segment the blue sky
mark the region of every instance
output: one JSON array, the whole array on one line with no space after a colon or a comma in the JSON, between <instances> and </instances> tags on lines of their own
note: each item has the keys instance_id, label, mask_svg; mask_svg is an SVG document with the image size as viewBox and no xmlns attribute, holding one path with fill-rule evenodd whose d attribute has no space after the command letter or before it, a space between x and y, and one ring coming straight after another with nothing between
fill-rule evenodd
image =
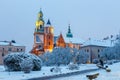
<instances>
[{"instance_id":1,"label":"blue sky","mask_svg":"<svg viewBox=\"0 0 120 80\"><path fill-rule=\"evenodd\" d=\"M48 18L50 19L53 26L54 26L55 32L54 30L55 35L59 35L59 33L63 33L61 34L65 35L67 31L68 25L70 22L71 26L72 32L75 37L78 37L85 40L89 38L101 39L112 34L114 35L118 33L120 30L120 0L1 0L0 3L0 40L12 40L12 39L16 40L17 43L23 44L27 46L27 51L31 49L33 45L33 34L35 26L35 22L37 18L37 14L41 7L44 14L44 18L45 22L46 22Z\"/></svg>"}]
</instances>

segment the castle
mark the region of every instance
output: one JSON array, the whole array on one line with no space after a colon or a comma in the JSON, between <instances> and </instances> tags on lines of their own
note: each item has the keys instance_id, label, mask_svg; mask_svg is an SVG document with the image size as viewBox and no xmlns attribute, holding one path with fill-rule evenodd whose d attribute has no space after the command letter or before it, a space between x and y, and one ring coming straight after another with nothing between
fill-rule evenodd
<instances>
[{"instance_id":1,"label":"castle","mask_svg":"<svg viewBox=\"0 0 120 80\"><path fill-rule=\"evenodd\" d=\"M36 55L44 54L42 53L48 52L52 52L53 48L56 47L63 47L63 48L67 47L79 49L89 54L90 57L89 58L90 62L93 62L93 59L98 59L99 55L103 50L104 48L111 47L111 41L107 40L101 40L103 41L98 40L94 40L90 39L86 41L82 40L78 38L73 37L73 35L71 31L70 25L68 26L68 30L66 36L63 36L60 32L60 35L58 36L54 36L54 28L51 24L50 20L48 19L47 23L46 24L43 18L43 14L41 10L40 11L38 14L38 18L36 22L36 27L34 33L34 42L32 50L29 52Z\"/></svg>"},{"instance_id":2,"label":"castle","mask_svg":"<svg viewBox=\"0 0 120 80\"><path fill-rule=\"evenodd\" d=\"M76 43L72 44L74 43L71 41L73 36L71 32L70 25L68 27L68 33L66 35L67 38L69 38L69 41L65 41L65 36L64 38L62 34L61 34L58 36L54 36L54 28L51 24L50 20L48 19L47 23L46 24L43 18L43 13L40 9L40 12L38 14L38 18L36 22L36 27L34 33L34 39L33 50L32 48L31 53L38 55L43 54L43 53L48 51L51 52L52 52L53 48L56 47L63 47L63 48L67 46L71 47L72 48L77 47L78 49L80 48L80 44Z\"/></svg>"}]
</instances>

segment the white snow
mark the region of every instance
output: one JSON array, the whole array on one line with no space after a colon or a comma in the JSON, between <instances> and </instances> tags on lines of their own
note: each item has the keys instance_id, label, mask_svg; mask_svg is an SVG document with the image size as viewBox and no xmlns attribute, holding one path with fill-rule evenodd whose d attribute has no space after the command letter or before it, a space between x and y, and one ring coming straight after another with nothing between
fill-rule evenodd
<instances>
[{"instance_id":1,"label":"white snow","mask_svg":"<svg viewBox=\"0 0 120 80\"><path fill-rule=\"evenodd\" d=\"M10 42L6 41L8 42L2 41L1 40L0 45L2 45L6 46L10 45ZM13 46L25 46L17 43L12 43Z\"/></svg>"},{"instance_id":2,"label":"white snow","mask_svg":"<svg viewBox=\"0 0 120 80\"><path fill-rule=\"evenodd\" d=\"M114 46L114 43L110 41L112 40L100 40L90 39L86 41L85 41L82 46L82 47L91 45L96 46L111 47Z\"/></svg>"},{"instance_id":3,"label":"white snow","mask_svg":"<svg viewBox=\"0 0 120 80\"><path fill-rule=\"evenodd\" d=\"M2 66L0 66L0 80L15 80L28 79L38 77L53 75L65 73L74 72L79 70L72 70L72 71L67 69L67 66L60 66L61 70L61 73L50 72L50 69L54 67L42 67L42 70L40 71L32 71L32 72L28 74L24 74L23 72L8 72L4 71L4 67ZM92 72L84 73L85 74L76 75L68 77L64 77L53 79L51 80L88 80L86 76L86 75L91 74L99 73L99 75L96 80L120 80L120 67L119 69L120 63L114 63L113 65L109 65L109 67L111 70L111 72L107 72L104 70L100 70ZM93 69L97 68L96 65L92 64L81 64L80 67L79 71L80 69L80 71L88 69Z\"/></svg>"},{"instance_id":4,"label":"white snow","mask_svg":"<svg viewBox=\"0 0 120 80\"><path fill-rule=\"evenodd\" d=\"M120 67L119 69L120 63L116 63L114 64L109 66L109 69L111 69L111 72L106 72L106 71L102 69L103 70L93 71L95 72L86 73L81 75L77 75L68 77L63 77L65 78L61 77L63 78L53 79L51 80L88 80L86 76L87 75L98 73L99 73L99 76L95 79L98 80L120 80Z\"/></svg>"},{"instance_id":5,"label":"white snow","mask_svg":"<svg viewBox=\"0 0 120 80\"><path fill-rule=\"evenodd\" d=\"M66 43L71 43L69 42L76 44L83 44L85 41L78 37L79 38L75 37L71 38L64 37Z\"/></svg>"},{"instance_id":6,"label":"white snow","mask_svg":"<svg viewBox=\"0 0 120 80\"><path fill-rule=\"evenodd\" d=\"M0 66L0 80L16 80L27 79L40 77L44 76L48 76L53 75L66 73L78 71L78 70L70 70L69 71L68 66L60 66L61 70L62 71L57 73L53 72L50 72L50 69L54 67L53 66L51 67L44 67L46 66L42 67L42 70L40 71L31 71L31 73L27 74L25 74L25 73L21 71L22 72L17 71L19 72L6 72L3 66ZM97 67L93 64L82 64L78 67L80 67L79 71L80 70L83 71L81 70L92 69L96 69Z\"/></svg>"}]
</instances>

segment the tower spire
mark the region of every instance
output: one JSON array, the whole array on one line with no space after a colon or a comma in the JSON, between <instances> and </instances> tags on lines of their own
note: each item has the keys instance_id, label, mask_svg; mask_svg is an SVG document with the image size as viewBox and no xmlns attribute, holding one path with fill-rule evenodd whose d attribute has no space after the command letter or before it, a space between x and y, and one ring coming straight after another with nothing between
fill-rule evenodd
<instances>
[{"instance_id":1,"label":"tower spire","mask_svg":"<svg viewBox=\"0 0 120 80\"><path fill-rule=\"evenodd\" d=\"M68 26L68 31L66 35L66 37L71 38L73 37L73 34L71 33L70 24Z\"/></svg>"},{"instance_id":2,"label":"tower spire","mask_svg":"<svg viewBox=\"0 0 120 80\"><path fill-rule=\"evenodd\" d=\"M51 25L51 23L49 19L48 20L47 25Z\"/></svg>"},{"instance_id":3,"label":"tower spire","mask_svg":"<svg viewBox=\"0 0 120 80\"><path fill-rule=\"evenodd\" d=\"M38 32L44 32L44 22L43 17L43 13L40 7L40 10L38 14L38 18L36 22L36 29L34 29Z\"/></svg>"}]
</instances>

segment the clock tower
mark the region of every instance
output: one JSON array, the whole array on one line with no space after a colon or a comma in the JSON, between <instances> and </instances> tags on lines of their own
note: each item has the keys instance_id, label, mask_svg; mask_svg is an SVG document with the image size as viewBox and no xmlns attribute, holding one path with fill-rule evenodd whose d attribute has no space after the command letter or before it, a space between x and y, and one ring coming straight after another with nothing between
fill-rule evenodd
<instances>
[{"instance_id":1,"label":"clock tower","mask_svg":"<svg viewBox=\"0 0 120 80\"><path fill-rule=\"evenodd\" d=\"M35 55L39 55L44 53L47 52L52 52L52 51L54 47L54 29L52 25L51 24L50 20L48 19L47 23L45 24L44 20L43 19L43 12L40 10L39 14L38 12L38 17L35 24L36 25L34 33L34 42L32 50L29 52L35 54Z\"/></svg>"},{"instance_id":2,"label":"clock tower","mask_svg":"<svg viewBox=\"0 0 120 80\"><path fill-rule=\"evenodd\" d=\"M44 25L43 14L41 10L40 11L38 14L38 18L35 24L36 26L34 33L34 43L33 47L32 52L33 53L37 55L42 54L44 51Z\"/></svg>"}]
</instances>

